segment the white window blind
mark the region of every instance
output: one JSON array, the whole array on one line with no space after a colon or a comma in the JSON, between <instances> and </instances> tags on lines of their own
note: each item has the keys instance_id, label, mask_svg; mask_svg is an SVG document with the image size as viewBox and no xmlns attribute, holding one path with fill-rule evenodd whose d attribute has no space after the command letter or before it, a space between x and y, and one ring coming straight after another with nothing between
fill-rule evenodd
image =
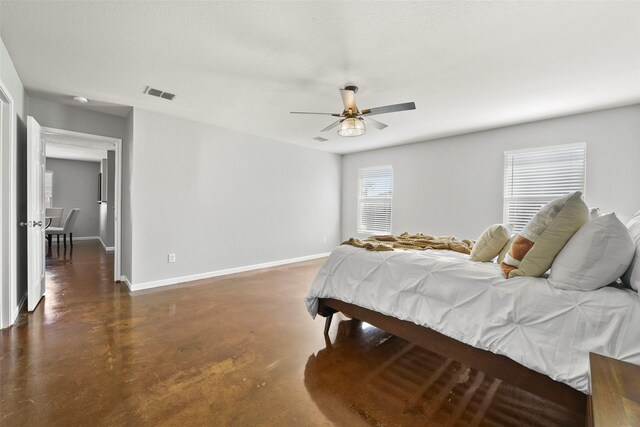
<instances>
[{"instance_id":1,"label":"white window blind","mask_svg":"<svg viewBox=\"0 0 640 427\"><path fill-rule=\"evenodd\" d=\"M377 167L358 169L358 183L359 187L358 204L358 216L357 229L358 233L373 234L389 234L391 230L392 196L393 188L393 172L391 166L381 166Z\"/></svg>"},{"instance_id":2,"label":"white window blind","mask_svg":"<svg viewBox=\"0 0 640 427\"><path fill-rule=\"evenodd\" d=\"M528 222L545 204L554 199L575 191L585 191L585 179L586 147L585 143L581 143L533 149L505 152L504 187L504 204L503 219L505 223L512 225L515 232L521 231Z\"/></svg>"}]
</instances>

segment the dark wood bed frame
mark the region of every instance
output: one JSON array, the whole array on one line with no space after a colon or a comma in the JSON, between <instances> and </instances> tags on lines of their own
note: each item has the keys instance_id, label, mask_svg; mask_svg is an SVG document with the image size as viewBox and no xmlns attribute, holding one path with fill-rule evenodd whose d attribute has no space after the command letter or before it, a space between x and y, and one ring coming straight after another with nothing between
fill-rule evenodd
<instances>
[{"instance_id":1,"label":"dark wood bed frame","mask_svg":"<svg viewBox=\"0 0 640 427\"><path fill-rule=\"evenodd\" d=\"M326 318L324 333L328 334L333 314L339 311L348 316L366 322L397 336L441 355L482 371L492 376L524 389L532 393L553 401L577 414L585 414L587 409L587 395L563 383L557 382L545 375L532 370L520 364L505 356L497 354L468 345L427 328L408 321L401 320L345 302L334 299L319 299L319 305L318 314Z\"/></svg>"}]
</instances>

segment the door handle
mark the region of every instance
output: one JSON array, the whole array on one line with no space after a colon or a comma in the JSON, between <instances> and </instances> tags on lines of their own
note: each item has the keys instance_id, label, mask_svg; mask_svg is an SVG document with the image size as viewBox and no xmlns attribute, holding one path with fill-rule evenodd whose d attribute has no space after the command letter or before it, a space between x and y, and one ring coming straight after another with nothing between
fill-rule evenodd
<instances>
[{"instance_id":1,"label":"door handle","mask_svg":"<svg viewBox=\"0 0 640 427\"><path fill-rule=\"evenodd\" d=\"M35 227L38 226L42 226L42 221L34 222L36 221L29 221L25 222L21 222L18 224L22 227L26 227L31 226Z\"/></svg>"}]
</instances>

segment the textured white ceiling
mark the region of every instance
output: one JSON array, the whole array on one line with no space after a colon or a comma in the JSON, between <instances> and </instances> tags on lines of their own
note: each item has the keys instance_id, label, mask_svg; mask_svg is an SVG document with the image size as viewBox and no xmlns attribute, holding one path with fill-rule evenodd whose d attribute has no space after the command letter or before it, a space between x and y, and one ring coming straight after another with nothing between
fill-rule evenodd
<instances>
[{"instance_id":1,"label":"textured white ceiling","mask_svg":"<svg viewBox=\"0 0 640 427\"><path fill-rule=\"evenodd\" d=\"M104 103L137 107L167 113L296 144L342 153L410 142L573 113L640 102L640 2L144 2L1 2L0 7L1 36L28 91L61 100L77 94ZM289 115L291 110L342 111L338 88L354 83L361 87L356 99L360 109L415 100L417 110L376 116L390 126L381 132L371 128L363 138L341 138L333 131L320 134L319 130L331 123L332 117ZM147 85L178 94L172 102L142 94ZM328 137L328 143L312 141L315 136Z\"/></svg>"}]
</instances>

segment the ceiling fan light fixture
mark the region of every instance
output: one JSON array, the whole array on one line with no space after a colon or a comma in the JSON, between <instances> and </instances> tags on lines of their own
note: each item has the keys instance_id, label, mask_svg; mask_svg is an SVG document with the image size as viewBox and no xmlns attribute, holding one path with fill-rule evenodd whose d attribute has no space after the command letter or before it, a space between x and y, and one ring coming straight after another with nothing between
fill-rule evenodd
<instances>
[{"instance_id":1,"label":"ceiling fan light fixture","mask_svg":"<svg viewBox=\"0 0 640 427\"><path fill-rule=\"evenodd\" d=\"M366 131L364 123L362 119L355 117L348 117L340 122L338 130L338 134L341 136L354 137L363 135Z\"/></svg>"}]
</instances>

